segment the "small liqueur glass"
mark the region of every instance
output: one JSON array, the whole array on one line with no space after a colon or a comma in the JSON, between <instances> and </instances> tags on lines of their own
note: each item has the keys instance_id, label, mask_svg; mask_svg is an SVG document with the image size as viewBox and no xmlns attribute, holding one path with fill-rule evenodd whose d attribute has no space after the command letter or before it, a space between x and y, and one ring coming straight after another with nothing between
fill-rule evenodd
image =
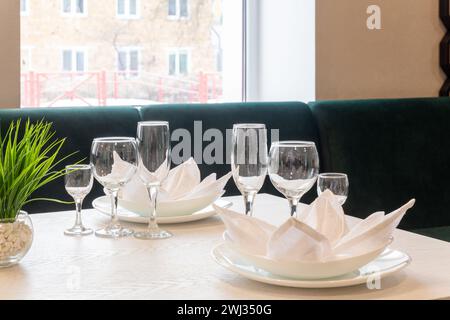
<instances>
[{"instance_id":1,"label":"small liqueur glass","mask_svg":"<svg viewBox=\"0 0 450 320\"><path fill-rule=\"evenodd\" d=\"M72 196L75 202L76 210L76 217L74 226L64 231L64 234L72 236L81 236L93 234L92 228L87 228L83 225L81 216L82 212L82 203L87 194L91 191L93 184L93 180L92 169L90 165L78 164L76 165L68 165L65 169L66 172L65 177L65 188L68 194Z\"/></svg>"},{"instance_id":2,"label":"small liqueur glass","mask_svg":"<svg viewBox=\"0 0 450 320\"><path fill-rule=\"evenodd\" d=\"M341 206L345 203L348 195L349 187L349 183L347 175L343 173L322 173L318 175L317 190L317 194L320 196L324 191L329 190L334 194L338 202Z\"/></svg>"}]
</instances>

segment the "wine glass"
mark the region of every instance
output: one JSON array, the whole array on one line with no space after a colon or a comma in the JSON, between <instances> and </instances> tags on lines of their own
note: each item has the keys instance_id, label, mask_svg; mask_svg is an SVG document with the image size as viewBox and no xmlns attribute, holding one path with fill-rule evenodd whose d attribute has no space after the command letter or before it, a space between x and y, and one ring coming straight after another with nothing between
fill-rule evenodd
<instances>
[{"instance_id":1,"label":"wine glass","mask_svg":"<svg viewBox=\"0 0 450 320\"><path fill-rule=\"evenodd\" d=\"M320 196L324 191L329 190L335 195L338 202L341 206L345 203L347 198L348 194L349 183L347 175L343 173L322 173L318 175L317 190L317 194Z\"/></svg>"},{"instance_id":2,"label":"wine glass","mask_svg":"<svg viewBox=\"0 0 450 320\"><path fill-rule=\"evenodd\" d=\"M154 239L161 239L168 238L173 235L169 232L159 228L156 220L157 214L157 198L160 186L167 176L169 172L171 159L170 156L170 132L168 122L162 121L144 121L138 123L137 134L137 140L139 156L140 160L138 172L140 178L147 188L152 205L150 214L148 227L146 231L140 232L136 232L134 236L139 239L149 240Z\"/></svg>"},{"instance_id":3,"label":"wine glass","mask_svg":"<svg viewBox=\"0 0 450 320\"><path fill-rule=\"evenodd\" d=\"M263 185L267 172L268 161L267 152L267 131L264 124L234 124L233 129L231 159L231 165L233 178L237 187L243 196L245 205L245 215L252 216L254 198Z\"/></svg>"},{"instance_id":4,"label":"wine glass","mask_svg":"<svg viewBox=\"0 0 450 320\"><path fill-rule=\"evenodd\" d=\"M136 142L135 138L127 137L110 137L106 138L97 138L92 141L90 161L93 169L93 174L96 179L104 188L106 192L111 198L111 221L105 228L96 230L95 234L100 237L113 238L125 237L131 235L134 231L122 227L119 222L117 216L118 194L120 189L131 180L137 169L138 157Z\"/></svg>"},{"instance_id":5,"label":"wine glass","mask_svg":"<svg viewBox=\"0 0 450 320\"><path fill-rule=\"evenodd\" d=\"M315 183L319 170L319 159L316 147L314 142L298 141L281 141L272 143L269 156L269 176L271 181L275 188L285 196L289 202L291 216L297 216L297 206L301 198Z\"/></svg>"},{"instance_id":6,"label":"wine glass","mask_svg":"<svg viewBox=\"0 0 450 320\"><path fill-rule=\"evenodd\" d=\"M93 184L93 179L91 167L90 165L76 164L78 165L69 165L65 167L65 188L69 195L73 197L76 207L76 217L74 227L65 230L64 234L72 236L81 236L93 234L92 228L87 228L83 225L81 215L82 207L82 203L86 195L91 191Z\"/></svg>"}]
</instances>

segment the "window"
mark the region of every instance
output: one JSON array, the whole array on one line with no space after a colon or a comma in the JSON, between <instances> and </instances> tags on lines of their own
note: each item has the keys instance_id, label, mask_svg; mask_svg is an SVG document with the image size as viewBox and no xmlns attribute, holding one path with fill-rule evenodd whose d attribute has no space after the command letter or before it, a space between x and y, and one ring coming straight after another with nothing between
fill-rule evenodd
<instances>
[{"instance_id":1,"label":"window","mask_svg":"<svg viewBox=\"0 0 450 320\"><path fill-rule=\"evenodd\" d=\"M84 72L86 69L86 55L84 50L76 49L64 49L62 52L62 70L65 72Z\"/></svg>"},{"instance_id":2,"label":"window","mask_svg":"<svg viewBox=\"0 0 450 320\"><path fill-rule=\"evenodd\" d=\"M62 0L62 14L65 15L73 15L84 16L87 14L87 10L86 5L87 0Z\"/></svg>"},{"instance_id":3,"label":"window","mask_svg":"<svg viewBox=\"0 0 450 320\"><path fill-rule=\"evenodd\" d=\"M34 17L23 17L20 24L21 48L33 48L29 58L26 50L23 51L23 60L21 72L22 83L21 102L23 107L93 106L124 105L146 105L164 103L206 103L232 101L240 101L242 94L242 0L200 0L191 2L183 0L82 0L62 0L48 1L28 0ZM187 18L186 24L168 18L169 8L176 19ZM55 11L65 19L52 16Z\"/></svg>"},{"instance_id":4,"label":"window","mask_svg":"<svg viewBox=\"0 0 450 320\"><path fill-rule=\"evenodd\" d=\"M117 17L127 19L138 18L138 7L139 5L138 0L117 0Z\"/></svg>"},{"instance_id":5,"label":"window","mask_svg":"<svg viewBox=\"0 0 450 320\"><path fill-rule=\"evenodd\" d=\"M29 0L20 0L20 11L21 15L28 15L29 13Z\"/></svg>"},{"instance_id":6,"label":"window","mask_svg":"<svg viewBox=\"0 0 450 320\"><path fill-rule=\"evenodd\" d=\"M168 0L168 16L171 18L176 18L174 19L183 18L188 18L189 15L189 11L188 0Z\"/></svg>"},{"instance_id":7,"label":"window","mask_svg":"<svg viewBox=\"0 0 450 320\"><path fill-rule=\"evenodd\" d=\"M169 75L173 76L178 75L188 75L189 71L189 55L187 51L188 50L179 50L177 51L172 51L169 55L169 66L168 70Z\"/></svg>"},{"instance_id":8,"label":"window","mask_svg":"<svg viewBox=\"0 0 450 320\"><path fill-rule=\"evenodd\" d=\"M139 74L139 49L135 48L119 48L117 55L117 69L120 74L126 77L137 77Z\"/></svg>"}]
</instances>

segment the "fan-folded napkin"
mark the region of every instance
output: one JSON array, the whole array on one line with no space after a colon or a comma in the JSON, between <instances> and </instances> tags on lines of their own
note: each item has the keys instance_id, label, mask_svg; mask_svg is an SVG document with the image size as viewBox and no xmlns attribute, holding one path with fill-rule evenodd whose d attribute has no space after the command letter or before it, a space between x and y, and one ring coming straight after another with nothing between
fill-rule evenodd
<instances>
[{"instance_id":1,"label":"fan-folded napkin","mask_svg":"<svg viewBox=\"0 0 450 320\"><path fill-rule=\"evenodd\" d=\"M312 203L300 212L298 219L291 217L280 226L276 227L262 220L215 206L215 210L219 213L226 227L227 238L236 248L250 254L261 256L274 260L285 261L328 261L353 256L357 256L378 249L389 242L393 232L405 214L415 203L414 199L410 201L398 209L386 215L382 212L377 212L364 219L351 228L347 226L344 211L331 191L327 190L323 193Z\"/></svg>"},{"instance_id":2,"label":"fan-folded napkin","mask_svg":"<svg viewBox=\"0 0 450 320\"><path fill-rule=\"evenodd\" d=\"M216 180L216 173L207 176L202 182L199 168L194 159L190 158L185 162L170 170L161 185L158 196L158 202L169 202L194 199L206 197L214 198L215 196L219 197L223 194L225 186L231 176L231 172ZM162 179L158 176L165 176L164 170L168 170L165 163L153 174L149 173L141 164L138 168L138 173L134 175L130 182L125 185L120 192L118 197L122 200L131 201L139 207L146 208L152 207L147 190L139 175L147 175L147 178ZM114 153L114 162L111 175L119 175L129 168L130 164L122 160L118 154Z\"/></svg>"}]
</instances>

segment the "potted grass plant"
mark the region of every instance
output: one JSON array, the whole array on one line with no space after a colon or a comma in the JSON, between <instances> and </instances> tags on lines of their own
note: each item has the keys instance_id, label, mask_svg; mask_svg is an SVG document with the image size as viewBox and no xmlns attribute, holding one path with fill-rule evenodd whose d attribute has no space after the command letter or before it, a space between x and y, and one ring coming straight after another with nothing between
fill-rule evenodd
<instances>
[{"instance_id":1,"label":"potted grass plant","mask_svg":"<svg viewBox=\"0 0 450 320\"><path fill-rule=\"evenodd\" d=\"M28 119L23 125L21 120L13 121L4 135L0 134L0 268L16 264L23 258L30 248L33 240L33 226L30 218L23 208L27 203L37 200L59 201L54 199L31 199L31 195L39 188L65 174L65 170L56 170L57 165L71 155L58 159L60 151L66 139L58 139L54 138L55 133L52 129L52 124L42 120L32 124Z\"/></svg>"}]
</instances>

